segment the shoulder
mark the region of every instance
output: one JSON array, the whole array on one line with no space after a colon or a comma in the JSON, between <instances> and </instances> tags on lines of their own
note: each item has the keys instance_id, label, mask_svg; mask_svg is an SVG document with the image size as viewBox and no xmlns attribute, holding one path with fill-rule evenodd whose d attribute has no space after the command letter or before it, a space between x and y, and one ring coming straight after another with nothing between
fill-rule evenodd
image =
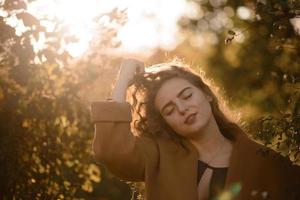
<instances>
[{"instance_id":1,"label":"shoulder","mask_svg":"<svg viewBox=\"0 0 300 200\"><path fill-rule=\"evenodd\" d=\"M266 168L271 168L275 170L284 171L290 171L297 172L300 176L300 166L295 165L288 159L290 158L285 157L278 152L261 144L254 140L244 133L238 136L234 145L235 151L237 151L240 158L241 157L242 157L247 160L254 164L255 163L260 166L261 169Z\"/></svg>"},{"instance_id":2,"label":"shoulder","mask_svg":"<svg viewBox=\"0 0 300 200\"><path fill-rule=\"evenodd\" d=\"M296 192L299 191L300 183L300 166L295 165L287 158L283 156L279 153L255 141L250 138L245 134L238 136L234 144L233 156L232 163L232 169L234 176L233 180L242 180L244 187L246 191L250 191L254 188L258 188L266 191L270 191L272 195L289 195L291 196L296 195L300 195Z\"/></svg>"}]
</instances>

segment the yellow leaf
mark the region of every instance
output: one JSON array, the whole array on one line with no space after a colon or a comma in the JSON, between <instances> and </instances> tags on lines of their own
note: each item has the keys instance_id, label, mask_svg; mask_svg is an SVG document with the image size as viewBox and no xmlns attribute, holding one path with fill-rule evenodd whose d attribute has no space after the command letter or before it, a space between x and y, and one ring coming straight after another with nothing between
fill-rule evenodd
<instances>
[{"instance_id":1,"label":"yellow leaf","mask_svg":"<svg viewBox=\"0 0 300 200\"><path fill-rule=\"evenodd\" d=\"M81 187L84 191L88 192L92 192L93 190L92 184L91 181L87 180L85 182Z\"/></svg>"}]
</instances>

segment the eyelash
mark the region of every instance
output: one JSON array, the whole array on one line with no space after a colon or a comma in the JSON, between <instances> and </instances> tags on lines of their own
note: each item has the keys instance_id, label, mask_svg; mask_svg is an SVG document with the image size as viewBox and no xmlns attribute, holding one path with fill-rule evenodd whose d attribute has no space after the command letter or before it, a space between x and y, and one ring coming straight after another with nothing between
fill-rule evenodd
<instances>
[{"instance_id":1,"label":"eyelash","mask_svg":"<svg viewBox=\"0 0 300 200\"><path fill-rule=\"evenodd\" d=\"M187 96L183 98L186 99L187 99L191 97L192 95L192 93Z\"/></svg>"},{"instance_id":2,"label":"eyelash","mask_svg":"<svg viewBox=\"0 0 300 200\"><path fill-rule=\"evenodd\" d=\"M166 114L168 115L172 114L172 113L174 109L174 107Z\"/></svg>"},{"instance_id":3,"label":"eyelash","mask_svg":"<svg viewBox=\"0 0 300 200\"><path fill-rule=\"evenodd\" d=\"M174 106L167 114L167 116L171 114L172 114L172 113L174 109ZM187 99L191 97L192 95L192 93L187 96L182 99Z\"/></svg>"}]
</instances>

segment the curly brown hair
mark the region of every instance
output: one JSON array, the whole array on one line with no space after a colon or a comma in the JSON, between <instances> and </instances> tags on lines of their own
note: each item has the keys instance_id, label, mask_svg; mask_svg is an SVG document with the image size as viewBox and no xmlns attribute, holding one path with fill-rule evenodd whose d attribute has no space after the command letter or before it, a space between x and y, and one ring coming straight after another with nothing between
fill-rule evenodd
<instances>
[{"instance_id":1,"label":"curly brown hair","mask_svg":"<svg viewBox=\"0 0 300 200\"><path fill-rule=\"evenodd\" d=\"M132 94L132 103L134 123L134 128L137 132L138 135L142 135L150 137L156 137L167 136L179 144L186 149L183 142L185 138L175 132L165 121L158 110L155 107L154 101L158 91L164 82L175 77L185 79L208 95L212 97L212 101L210 103L212 110L212 112L223 136L230 140L234 140L236 134L241 132L242 130L237 124L229 120L221 110L219 106L219 100L210 88L194 70L190 67L185 65L172 62L169 62L151 66L152 67L147 68L145 73L136 75L133 82L134 88Z\"/></svg>"}]
</instances>

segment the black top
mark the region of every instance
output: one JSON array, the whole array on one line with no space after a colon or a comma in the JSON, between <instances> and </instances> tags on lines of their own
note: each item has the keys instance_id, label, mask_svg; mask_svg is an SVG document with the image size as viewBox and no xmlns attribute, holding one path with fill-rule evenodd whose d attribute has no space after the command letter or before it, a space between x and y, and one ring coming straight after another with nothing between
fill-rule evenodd
<instances>
[{"instance_id":1,"label":"black top","mask_svg":"<svg viewBox=\"0 0 300 200\"><path fill-rule=\"evenodd\" d=\"M210 182L209 189L209 199L211 199L217 195L224 187L228 168L227 167L219 168L213 167L202 161L198 160L198 177L197 182L199 185L200 180L204 173L207 168L209 168L213 170L212 175Z\"/></svg>"}]
</instances>

